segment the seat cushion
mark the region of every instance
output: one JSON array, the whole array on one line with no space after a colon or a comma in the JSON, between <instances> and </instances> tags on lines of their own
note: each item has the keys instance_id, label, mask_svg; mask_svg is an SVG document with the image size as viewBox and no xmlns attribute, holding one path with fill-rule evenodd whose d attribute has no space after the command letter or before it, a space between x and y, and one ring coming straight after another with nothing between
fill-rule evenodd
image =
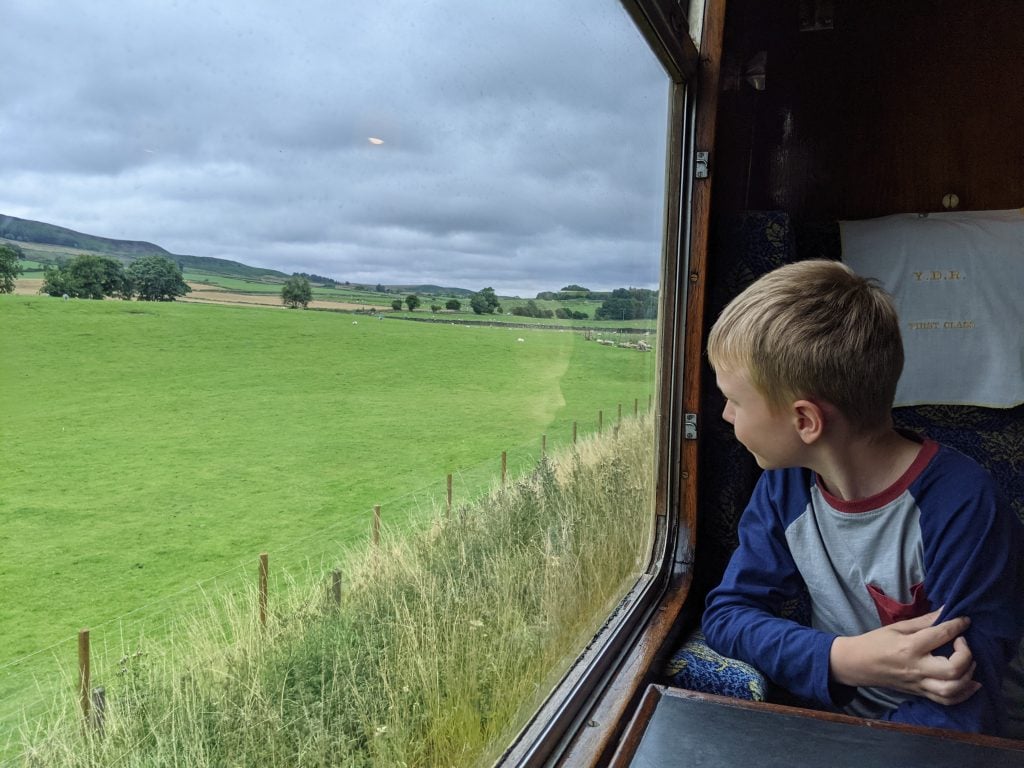
<instances>
[{"instance_id":1,"label":"seat cushion","mask_svg":"<svg viewBox=\"0 0 1024 768\"><path fill-rule=\"evenodd\" d=\"M671 683L678 687L705 693L715 694L754 701L766 700L767 679L755 668L744 662L723 656L710 648L701 632L696 630L689 638L673 655L667 664L666 673Z\"/></svg>"}]
</instances>

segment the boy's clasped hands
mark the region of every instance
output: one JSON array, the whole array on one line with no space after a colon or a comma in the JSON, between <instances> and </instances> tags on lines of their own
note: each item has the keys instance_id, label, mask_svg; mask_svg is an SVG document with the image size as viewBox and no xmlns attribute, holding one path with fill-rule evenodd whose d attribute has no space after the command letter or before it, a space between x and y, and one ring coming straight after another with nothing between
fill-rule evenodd
<instances>
[{"instance_id":1,"label":"boy's clasped hands","mask_svg":"<svg viewBox=\"0 0 1024 768\"><path fill-rule=\"evenodd\" d=\"M912 695L925 697L942 705L954 705L965 701L980 689L981 684L973 680L976 664L966 640L963 636L970 624L969 617L958 617L936 624L942 609L918 617L893 623L857 636L837 637L832 646L830 660L832 676L839 683L852 686L876 686L896 689ZM948 658L933 652L949 643L953 643L953 652Z\"/></svg>"}]
</instances>

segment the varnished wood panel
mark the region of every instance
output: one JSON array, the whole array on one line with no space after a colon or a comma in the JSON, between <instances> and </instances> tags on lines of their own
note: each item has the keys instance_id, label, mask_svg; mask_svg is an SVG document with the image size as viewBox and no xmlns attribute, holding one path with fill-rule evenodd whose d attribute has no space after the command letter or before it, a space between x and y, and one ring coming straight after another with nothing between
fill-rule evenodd
<instances>
[{"instance_id":1,"label":"varnished wood panel","mask_svg":"<svg viewBox=\"0 0 1024 768\"><path fill-rule=\"evenodd\" d=\"M759 93L748 86L722 94L716 204L728 209L783 209L800 218L861 218L897 212L942 210L942 196L951 191L960 197L960 209L994 209L1024 206L1024 88L1021 83L1024 60L1024 3L1012 0L836 0L833 31L799 32L798 2L763 3L741 0L730 4L725 46L742 62L761 49L768 54L767 89Z\"/></svg>"}]
</instances>

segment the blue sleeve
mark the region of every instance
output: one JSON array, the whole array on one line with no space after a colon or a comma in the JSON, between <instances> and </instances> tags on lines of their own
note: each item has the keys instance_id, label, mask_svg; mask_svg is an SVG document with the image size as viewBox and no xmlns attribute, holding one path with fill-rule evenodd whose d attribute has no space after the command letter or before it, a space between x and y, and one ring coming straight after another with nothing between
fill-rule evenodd
<instances>
[{"instance_id":1,"label":"blue sleeve","mask_svg":"<svg viewBox=\"0 0 1024 768\"><path fill-rule=\"evenodd\" d=\"M829 707L837 705L832 696L843 688L850 696L853 689L829 685L829 657L834 634L818 631L781 617L783 604L800 596L805 587L788 547L785 535L787 512L779 500L786 498L797 505L807 497L806 489L800 489L800 471L763 472L739 524L739 545L733 554L720 585L709 594L702 627L709 645L721 654L744 661L754 666L775 682L801 698Z\"/></svg>"},{"instance_id":2,"label":"blue sleeve","mask_svg":"<svg viewBox=\"0 0 1024 768\"><path fill-rule=\"evenodd\" d=\"M933 610L945 606L940 621L966 615L972 622L965 636L977 666L974 677L983 687L964 703L947 707L922 698L910 698L889 715L893 721L965 731L1000 734L1006 717L1000 687L1009 661L1016 653L1024 626L1024 568L1020 565L1024 550L1024 529L1007 503L1001 498L990 477L979 467L969 465L965 473L962 457L955 453L943 463L952 463L923 484L917 495L920 511L926 573L925 589ZM951 646L938 651L948 656Z\"/></svg>"}]
</instances>

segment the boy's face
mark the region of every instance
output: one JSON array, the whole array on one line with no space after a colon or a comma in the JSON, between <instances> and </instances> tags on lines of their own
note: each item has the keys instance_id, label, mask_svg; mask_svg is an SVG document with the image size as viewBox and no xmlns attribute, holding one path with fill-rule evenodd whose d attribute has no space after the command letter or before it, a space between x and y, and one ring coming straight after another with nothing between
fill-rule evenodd
<instances>
[{"instance_id":1,"label":"boy's face","mask_svg":"<svg viewBox=\"0 0 1024 768\"><path fill-rule=\"evenodd\" d=\"M765 469L799 466L800 449L804 446L795 427L794 416L783 411L777 412L771 409L766 399L753 385L745 375L720 370L716 375L718 388L727 399L722 418L732 425L737 439L755 458L759 466Z\"/></svg>"}]
</instances>

